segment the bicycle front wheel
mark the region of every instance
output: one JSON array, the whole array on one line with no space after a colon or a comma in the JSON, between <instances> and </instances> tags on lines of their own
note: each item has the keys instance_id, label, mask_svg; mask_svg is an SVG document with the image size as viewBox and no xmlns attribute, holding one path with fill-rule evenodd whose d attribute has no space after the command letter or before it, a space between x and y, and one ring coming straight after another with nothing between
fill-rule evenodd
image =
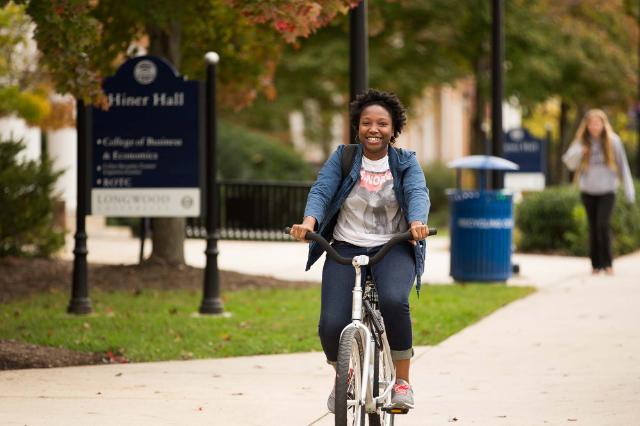
<instances>
[{"instance_id":1,"label":"bicycle front wheel","mask_svg":"<svg viewBox=\"0 0 640 426\"><path fill-rule=\"evenodd\" d=\"M335 426L363 426L365 419L365 406L359 404L358 400L361 393L362 385L363 354L364 356L362 333L357 327L349 327L343 332L339 343L338 358L336 371L335 392Z\"/></svg>"}]
</instances>

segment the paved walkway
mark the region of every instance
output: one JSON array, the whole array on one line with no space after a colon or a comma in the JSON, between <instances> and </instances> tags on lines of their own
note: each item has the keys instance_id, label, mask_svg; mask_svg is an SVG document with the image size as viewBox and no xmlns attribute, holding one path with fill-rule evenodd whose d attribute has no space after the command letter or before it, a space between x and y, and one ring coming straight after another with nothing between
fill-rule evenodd
<instances>
[{"instance_id":1,"label":"paved walkway","mask_svg":"<svg viewBox=\"0 0 640 426\"><path fill-rule=\"evenodd\" d=\"M514 260L521 265L522 276L510 281L514 284L535 283L540 291L510 305L434 347L418 347L411 369L417 407L409 416L397 417L396 425L640 425L640 283L640 252L616 260L616 276L591 276L586 259L517 255ZM333 378L320 353L140 364L99 366L0 372L0 424L15 425L123 424L130 425L331 425L334 418L323 407ZM284 278L290 267L300 268L299 244L261 245L221 242L221 268L268 272ZM448 280L448 257L446 238L432 239L425 280L433 283ZM136 251L134 243L90 241L90 259L104 250L115 263L130 249L135 262ZM188 243L187 260L194 264L203 248L201 241ZM304 275L317 280L318 267Z\"/></svg>"}]
</instances>

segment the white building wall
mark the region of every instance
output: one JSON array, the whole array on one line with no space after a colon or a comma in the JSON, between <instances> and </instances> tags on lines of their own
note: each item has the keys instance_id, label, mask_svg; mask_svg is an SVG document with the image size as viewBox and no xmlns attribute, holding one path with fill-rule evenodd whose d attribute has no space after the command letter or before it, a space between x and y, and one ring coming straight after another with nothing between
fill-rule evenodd
<instances>
[{"instance_id":1,"label":"white building wall","mask_svg":"<svg viewBox=\"0 0 640 426\"><path fill-rule=\"evenodd\" d=\"M430 162L438 156L437 149L437 145L434 143L436 130L435 119L433 112L423 117L421 121L422 129L421 141L422 149L421 155L419 158L421 163L425 164Z\"/></svg>"},{"instance_id":2,"label":"white building wall","mask_svg":"<svg viewBox=\"0 0 640 426\"><path fill-rule=\"evenodd\" d=\"M47 132L47 148L49 157L53 162L54 170L64 170L63 174L58 180L56 184L56 192L65 203L67 212L75 212L77 204L77 133L75 128L68 127L61 129Z\"/></svg>"},{"instance_id":3,"label":"white building wall","mask_svg":"<svg viewBox=\"0 0 640 426\"><path fill-rule=\"evenodd\" d=\"M22 153L22 160L39 160L41 153L41 137L39 128L28 126L25 120L14 115L0 117L0 141L15 140L22 140L25 145L25 149Z\"/></svg>"}]
</instances>

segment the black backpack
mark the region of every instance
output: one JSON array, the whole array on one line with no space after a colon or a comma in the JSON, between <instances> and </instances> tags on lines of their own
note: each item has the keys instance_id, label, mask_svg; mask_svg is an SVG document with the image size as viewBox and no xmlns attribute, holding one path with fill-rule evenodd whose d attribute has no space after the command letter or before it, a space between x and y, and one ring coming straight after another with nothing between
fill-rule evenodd
<instances>
[{"instance_id":1,"label":"black backpack","mask_svg":"<svg viewBox=\"0 0 640 426\"><path fill-rule=\"evenodd\" d=\"M344 149L341 156L341 167L342 175L341 173L342 181L347 176L353 164L355 157L357 146L357 144L347 144Z\"/></svg>"}]
</instances>

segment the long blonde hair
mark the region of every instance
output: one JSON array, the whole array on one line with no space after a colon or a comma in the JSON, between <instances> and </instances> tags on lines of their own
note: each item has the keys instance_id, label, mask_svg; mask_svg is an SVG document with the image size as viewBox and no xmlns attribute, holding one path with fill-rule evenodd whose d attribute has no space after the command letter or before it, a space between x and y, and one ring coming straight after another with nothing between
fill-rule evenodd
<instances>
[{"instance_id":1,"label":"long blonde hair","mask_svg":"<svg viewBox=\"0 0 640 426\"><path fill-rule=\"evenodd\" d=\"M614 133L605 112L600 109L590 109L584 116L580 124L576 133L575 140L580 142L585 148L585 154L582 159L578 172L582 172L586 171L589 165L591 150L591 144L590 140L591 136L587 129L589 120L595 117L601 119L603 125L603 129L599 139L601 140L606 165L612 170L617 172L618 170L614 152L612 140Z\"/></svg>"}]
</instances>

